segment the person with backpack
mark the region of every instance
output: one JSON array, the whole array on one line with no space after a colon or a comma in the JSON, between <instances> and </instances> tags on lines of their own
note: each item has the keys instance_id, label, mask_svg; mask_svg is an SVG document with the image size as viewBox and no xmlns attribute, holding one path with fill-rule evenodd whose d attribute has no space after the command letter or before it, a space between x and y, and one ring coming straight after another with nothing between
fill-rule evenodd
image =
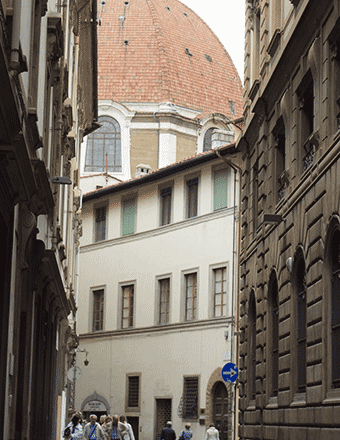
<instances>
[{"instance_id":1,"label":"person with backpack","mask_svg":"<svg viewBox=\"0 0 340 440\"><path fill-rule=\"evenodd\" d=\"M179 440L191 440L193 435L193 433L190 429L191 426L190 423L187 423L185 426L185 428L181 433L179 437Z\"/></svg>"},{"instance_id":2,"label":"person with backpack","mask_svg":"<svg viewBox=\"0 0 340 440\"><path fill-rule=\"evenodd\" d=\"M90 422L85 425L84 432L84 439L87 440L104 440L104 434L103 430L101 426L97 421L97 417L95 414L91 414L93 415L90 415Z\"/></svg>"},{"instance_id":3,"label":"person with backpack","mask_svg":"<svg viewBox=\"0 0 340 440\"><path fill-rule=\"evenodd\" d=\"M71 421L65 428L63 433L63 437L68 440L82 440L83 438L83 431L81 423L81 417L79 413L75 413L72 417Z\"/></svg>"}]
</instances>

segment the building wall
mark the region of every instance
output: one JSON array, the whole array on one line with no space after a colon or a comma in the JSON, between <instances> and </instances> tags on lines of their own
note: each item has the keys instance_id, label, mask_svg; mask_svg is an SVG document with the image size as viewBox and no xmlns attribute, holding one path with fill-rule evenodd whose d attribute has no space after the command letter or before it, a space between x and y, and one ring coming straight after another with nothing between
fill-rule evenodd
<instances>
[{"instance_id":1,"label":"building wall","mask_svg":"<svg viewBox=\"0 0 340 440\"><path fill-rule=\"evenodd\" d=\"M131 132L131 177L133 178L135 175L137 165L141 164L145 164L149 165L153 169L158 169L158 155L159 135L158 130L144 129L132 129Z\"/></svg>"},{"instance_id":2,"label":"building wall","mask_svg":"<svg viewBox=\"0 0 340 440\"><path fill-rule=\"evenodd\" d=\"M84 408L95 395L102 402L106 402L106 412L139 417L139 440L155 438L157 434L156 399L171 398L172 420L177 435L183 429L185 421L180 415L184 376L199 375L199 409L197 418L190 420L195 437L203 436L208 425L213 419L214 406L212 402L216 385L221 382L221 368L226 361L231 359L231 318L233 279L232 275L234 202L233 195L233 177L231 173L228 183L228 207L213 211L213 170L226 166L221 160L215 160L209 163L171 174L153 183L136 185L132 188L87 201L83 205L83 233L80 257L80 291L82 307L78 311L78 329L82 346L89 352L89 366L82 368L84 374L77 382L77 407ZM227 313L222 317L213 317L213 269L226 266L227 278ZM121 237L121 200L132 194L138 196L135 234ZM186 321L184 313L184 275L197 271L197 319ZM185 219L185 179L199 175L199 200L197 217ZM126 407L126 376L133 373L141 374L141 397L139 410L135 412ZM122 286L134 283L134 325L124 330L121 323L122 309ZM107 221L107 239L93 243L94 208L104 202L108 208ZM159 279L170 277L170 298L169 323L159 325ZM171 224L160 227L160 189L167 187L168 183L172 184L173 192L172 205L174 209ZM93 290L104 289L104 306L103 331L93 331ZM228 412L231 426L232 414L229 407Z\"/></svg>"},{"instance_id":3,"label":"building wall","mask_svg":"<svg viewBox=\"0 0 340 440\"><path fill-rule=\"evenodd\" d=\"M65 376L77 344L75 329L76 295L76 273L80 228L79 150L83 135L92 130L96 117L95 53L96 45L95 2L87 1L80 7L79 2L69 2L61 7L61 2L44 0L19 2L8 0L0 2L0 69L1 83L0 112L0 187L0 203L1 247L5 262L0 274L2 298L0 317L0 415L3 421L0 431L0 439L29 438L59 439L68 415L66 410L75 411L65 386L67 380ZM95 24L77 28L86 21ZM87 49L94 55L89 61ZM74 53L74 60L70 62L70 53ZM68 185L62 184L63 179L68 181Z\"/></svg>"},{"instance_id":4,"label":"building wall","mask_svg":"<svg viewBox=\"0 0 340 440\"><path fill-rule=\"evenodd\" d=\"M334 50L338 45L338 5L330 1L319 3L299 0L281 3L281 7L269 11L267 2L254 2L248 5L246 17L254 17L253 12L260 14L260 36L268 32L269 40L264 58L260 57L260 81L251 89L251 74L246 87L244 105L246 114L245 129L239 145L241 149L247 147L242 178L242 201L240 279L240 406L240 439L311 438L320 439L337 435L338 387L334 380L337 347L332 336L333 317L339 314L332 301L331 244L339 219L338 185L334 177L338 172L339 152L336 98L339 92L337 87L338 63ZM247 24L246 71L251 71L256 50L250 43L251 25ZM277 214L283 219L275 224L262 223L262 214ZM310 22L316 15L321 19L317 22ZM282 31L275 34L274 27ZM275 297L277 279L277 304ZM261 44L266 44L262 37Z\"/></svg>"}]
</instances>

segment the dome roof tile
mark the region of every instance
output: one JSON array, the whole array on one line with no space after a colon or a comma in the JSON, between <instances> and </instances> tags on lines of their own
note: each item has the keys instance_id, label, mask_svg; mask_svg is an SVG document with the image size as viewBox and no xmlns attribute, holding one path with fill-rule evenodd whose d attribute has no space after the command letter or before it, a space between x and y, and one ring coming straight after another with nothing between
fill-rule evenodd
<instances>
[{"instance_id":1,"label":"dome roof tile","mask_svg":"<svg viewBox=\"0 0 340 440\"><path fill-rule=\"evenodd\" d=\"M109 99L119 102L164 102L169 101L179 105L205 112L219 112L228 116L239 117L242 113L242 85L236 69L229 55L221 43L205 22L190 9L177 0L130 0L127 6L123 0L107 0L101 16L102 24L98 29L98 99ZM235 102L235 115L231 115L230 101Z\"/></svg>"}]
</instances>

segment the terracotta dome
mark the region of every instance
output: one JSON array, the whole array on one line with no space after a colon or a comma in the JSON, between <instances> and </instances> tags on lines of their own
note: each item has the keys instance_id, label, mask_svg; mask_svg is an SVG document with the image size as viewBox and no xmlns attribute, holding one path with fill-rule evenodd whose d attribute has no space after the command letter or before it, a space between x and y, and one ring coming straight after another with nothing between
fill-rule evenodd
<instances>
[{"instance_id":1,"label":"terracotta dome","mask_svg":"<svg viewBox=\"0 0 340 440\"><path fill-rule=\"evenodd\" d=\"M217 37L203 20L189 8L177 0L103 0L98 2L98 13L102 24L98 28L98 96L100 100L110 100L122 103L136 102L140 103L169 102L205 113L220 113L234 118L242 115L242 85L236 69L229 55Z\"/></svg>"}]
</instances>

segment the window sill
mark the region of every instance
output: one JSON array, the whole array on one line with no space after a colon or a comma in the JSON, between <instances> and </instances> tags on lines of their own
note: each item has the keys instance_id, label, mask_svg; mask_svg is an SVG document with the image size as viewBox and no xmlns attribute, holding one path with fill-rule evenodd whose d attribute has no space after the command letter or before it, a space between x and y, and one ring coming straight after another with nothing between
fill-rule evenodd
<instances>
[{"instance_id":1,"label":"window sill","mask_svg":"<svg viewBox=\"0 0 340 440\"><path fill-rule=\"evenodd\" d=\"M290 407L299 407L306 406L306 393L296 393L293 398L293 400L291 404L290 403Z\"/></svg>"},{"instance_id":2,"label":"window sill","mask_svg":"<svg viewBox=\"0 0 340 440\"><path fill-rule=\"evenodd\" d=\"M266 405L266 409L273 409L278 408L278 400L277 396L274 396L270 398L268 404Z\"/></svg>"},{"instance_id":3,"label":"window sill","mask_svg":"<svg viewBox=\"0 0 340 440\"><path fill-rule=\"evenodd\" d=\"M250 401L248 407L247 406L246 411L254 411L256 410L256 406L255 399L254 399Z\"/></svg>"},{"instance_id":4,"label":"window sill","mask_svg":"<svg viewBox=\"0 0 340 440\"><path fill-rule=\"evenodd\" d=\"M324 405L337 403L338 405L340 402L340 389L334 389L336 390L331 390L326 393L326 397L322 402Z\"/></svg>"}]
</instances>

